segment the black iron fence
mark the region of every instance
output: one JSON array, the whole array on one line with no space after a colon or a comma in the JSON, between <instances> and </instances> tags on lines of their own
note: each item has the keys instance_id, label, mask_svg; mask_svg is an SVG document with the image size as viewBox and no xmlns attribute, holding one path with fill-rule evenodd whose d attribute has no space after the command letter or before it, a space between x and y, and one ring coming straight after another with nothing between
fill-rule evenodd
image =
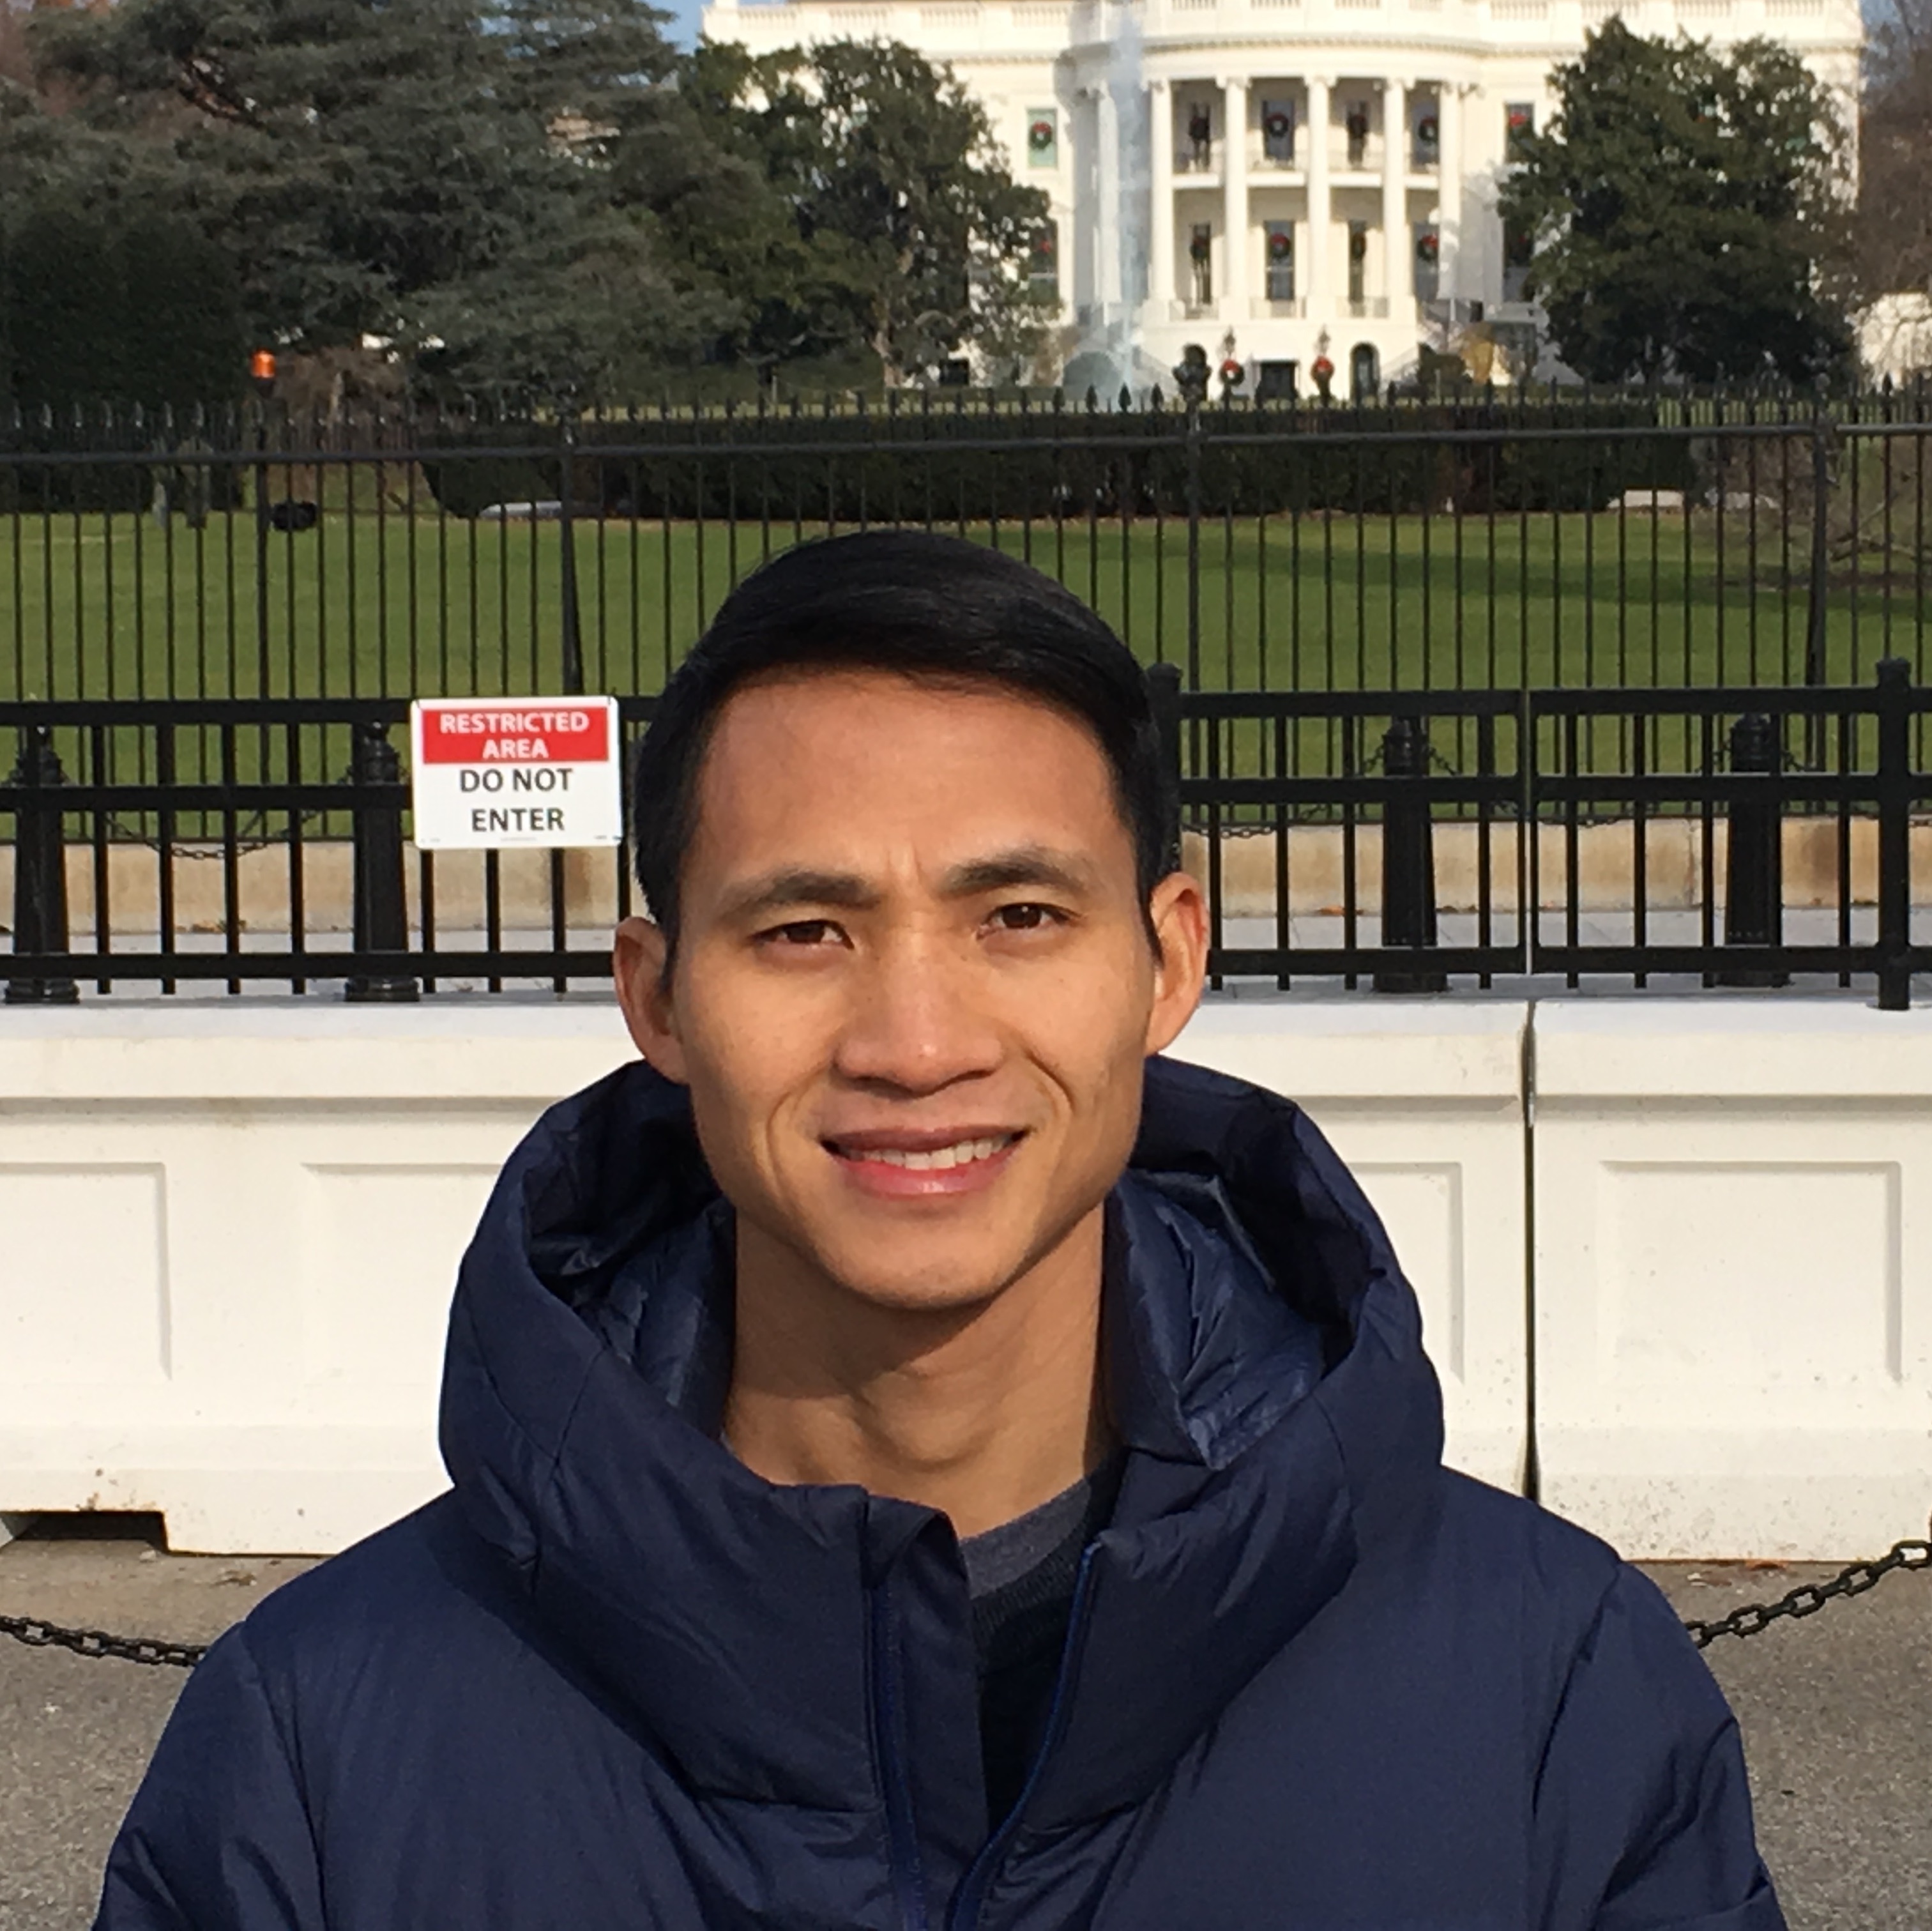
<instances>
[{"instance_id":1,"label":"black iron fence","mask_svg":"<svg viewBox=\"0 0 1932 1931\"><path fill-rule=\"evenodd\" d=\"M880 407L553 413L389 410L302 417L280 408L0 417L0 699L303 698L601 691L642 696L656 690L732 584L773 550L822 533L886 522L946 528L1026 557L1101 609L1146 662L1178 665L1190 689L1288 692L1862 684L1885 656L1926 677L1929 391L1826 398L1760 393L1697 398L1484 392L1335 408L1297 402L1116 409L1054 398L911 395Z\"/></svg>"},{"instance_id":2,"label":"black iron fence","mask_svg":"<svg viewBox=\"0 0 1932 1931\"><path fill-rule=\"evenodd\" d=\"M1189 691L1172 667L1154 678L1182 813L1186 860L1208 884L1216 981L1341 981L1399 993L1550 975L1576 984L1874 984L1882 1006L1903 1008L1932 952L1932 778L1918 750L1932 695L1896 658L1861 686L1388 692ZM12 1003L74 999L82 987L344 989L350 999L411 999L448 987L567 987L607 977L609 926L634 907L621 851L422 852L410 842L410 794L398 748L404 699L314 698L0 701L0 731L18 742L17 761L0 787L0 866L10 861L11 953L1 968ZM653 700L621 700L623 731L634 740Z\"/></svg>"}]
</instances>

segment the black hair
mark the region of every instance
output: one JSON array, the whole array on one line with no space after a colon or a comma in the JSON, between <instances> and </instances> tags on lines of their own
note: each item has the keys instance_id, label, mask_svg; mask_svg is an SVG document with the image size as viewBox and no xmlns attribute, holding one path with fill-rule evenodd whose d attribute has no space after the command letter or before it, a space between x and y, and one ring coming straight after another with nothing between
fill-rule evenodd
<instances>
[{"instance_id":1,"label":"black hair","mask_svg":"<svg viewBox=\"0 0 1932 1931\"><path fill-rule=\"evenodd\" d=\"M634 762L632 830L636 876L651 914L676 951L681 864L694 835L698 779L712 731L728 699L750 682L772 675L819 670L878 670L942 683L989 684L1026 692L1068 714L1091 731L1109 767L1120 816L1130 835L1144 909L1156 883L1178 863L1178 816L1144 671L1106 623L1060 584L1010 556L961 539L920 530L884 530L810 542L768 560L734 590L664 690Z\"/></svg>"}]
</instances>

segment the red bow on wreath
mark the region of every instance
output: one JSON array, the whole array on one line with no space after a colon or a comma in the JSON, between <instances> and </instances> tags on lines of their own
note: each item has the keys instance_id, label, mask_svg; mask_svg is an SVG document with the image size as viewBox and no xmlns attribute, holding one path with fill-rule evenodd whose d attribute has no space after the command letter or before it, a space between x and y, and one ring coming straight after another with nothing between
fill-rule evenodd
<instances>
[{"instance_id":1,"label":"red bow on wreath","mask_svg":"<svg viewBox=\"0 0 1932 1931\"><path fill-rule=\"evenodd\" d=\"M1270 236L1268 245L1268 255L1271 259L1279 260L1286 259L1292 254L1293 245L1292 236L1285 232L1276 232Z\"/></svg>"},{"instance_id":2,"label":"red bow on wreath","mask_svg":"<svg viewBox=\"0 0 1932 1931\"><path fill-rule=\"evenodd\" d=\"M1029 129L1029 145L1034 151L1042 151L1051 147L1054 143L1055 132L1053 123L1043 119L1034 122Z\"/></svg>"},{"instance_id":3,"label":"red bow on wreath","mask_svg":"<svg viewBox=\"0 0 1932 1931\"><path fill-rule=\"evenodd\" d=\"M1419 120L1417 128L1417 136L1420 144L1426 147L1432 147L1438 145L1439 136L1438 122L1434 116L1427 116Z\"/></svg>"},{"instance_id":4,"label":"red bow on wreath","mask_svg":"<svg viewBox=\"0 0 1932 1931\"><path fill-rule=\"evenodd\" d=\"M1244 365L1234 358L1228 358L1220 365L1220 374L1223 382L1231 386L1240 384L1244 379L1245 371Z\"/></svg>"},{"instance_id":5,"label":"red bow on wreath","mask_svg":"<svg viewBox=\"0 0 1932 1931\"><path fill-rule=\"evenodd\" d=\"M1439 239L1434 233L1426 233L1419 237L1417 244L1417 253L1419 259L1426 263L1432 263L1438 260L1439 252Z\"/></svg>"},{"instance_id":6,"label":"red bow on wreath","mask_svg":"<svg viewBox=\"0 0 1932 1931\"><path fill-rule=\"evenodd\" d=\"M1269 138L1277 140L1285 139L1292 131L1292 122L1288 115L1278 110L1267 115L1264 121L1264 132Z\"/></svg>"}]
</instances>

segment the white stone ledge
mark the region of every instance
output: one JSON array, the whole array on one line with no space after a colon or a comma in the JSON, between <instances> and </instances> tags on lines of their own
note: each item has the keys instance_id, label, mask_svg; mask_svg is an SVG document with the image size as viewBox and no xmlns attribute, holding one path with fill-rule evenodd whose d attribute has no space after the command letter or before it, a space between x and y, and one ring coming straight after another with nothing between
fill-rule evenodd
<instances>
[{"instance_id":1,"label":"white stone ledge","mask_svg":"<svg viewBox=\"0 0 1932 1931\"><path fill-rule=\"evenodd\" d=\"M1841 1105L1856 1100L1894 1098L1932 1104L1932 1008L1891 1013L1840 999L1730 999L1720 995L1680 1000L1605 998L1540 1003L1536 1014L1535 1081L1539 1109L1574 1100L1778 1099Z\"/></svg>"},{"instance_id":2,"label":"white stone ledge","mask_svg":"<svg viewBox=\"0 0 1932 1931\"><path fill-rule=\"evenodd\" d=\"M612 996L602 993L571 998L428 999L416 1005L350 1005L325 996L182 1003L154 999L9 1011L0 1016L0 1111L56 1107L76 1101L182 1104L200 1101L396 1101L428 1106L474 1101L499 1107L547 1104L635 1056Z\"/></svg>"}]
</instances>

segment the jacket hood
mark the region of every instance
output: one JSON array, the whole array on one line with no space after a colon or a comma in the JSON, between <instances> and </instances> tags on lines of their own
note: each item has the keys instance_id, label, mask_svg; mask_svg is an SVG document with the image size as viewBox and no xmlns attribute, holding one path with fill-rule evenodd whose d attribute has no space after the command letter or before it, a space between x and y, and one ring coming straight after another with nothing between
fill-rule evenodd
<instances>
[{"instance_id":1,"label":"jacket hood","mask_svg":"<svg viewBox=\"0 0 1932 1931\"><path fill-rule=\"evenodd\" d=\"M928 1509L843 1486L773 1486L742 1467L716 1438L730 1361L731 1221L699 1152L684 1092L639 1062L550 1110L507 1164L460 1271L441 1406L441 1443L466 1521L521 1574L540 1628L698 1792L714 1800L796 1806L831 1857L848 1839L841 1820L877 1813L880 1681L874 1596L889 1573L911 1677L892 1716L918 1776L921 1827L964 1860L985 1832L968 1604L950 1527ZM1439 1474L1441 1406L1414 1302L1373 1212L1320 1134L1294 1105L1260 1089L1178 1063L1148 1063L1142 1127L1130 1169L1108 1200L1105 1335L1112 1415L1127 1452L1114 1521L1090 1551L1048 1740L1022 1806L1026 1827L1049 1830L1145 1797L1240 1688L1341 1589L1363 1542L1426 1505Z\"/></svg>"}]
</instances>

